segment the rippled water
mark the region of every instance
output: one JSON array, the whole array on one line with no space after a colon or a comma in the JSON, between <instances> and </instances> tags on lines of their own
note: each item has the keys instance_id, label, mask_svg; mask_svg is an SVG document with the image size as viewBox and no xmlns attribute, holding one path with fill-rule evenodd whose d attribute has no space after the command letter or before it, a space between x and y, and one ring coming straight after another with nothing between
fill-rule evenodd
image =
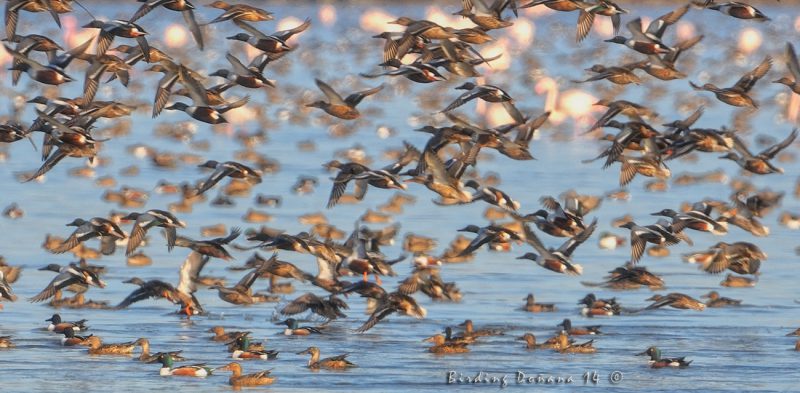
<instances>
[{"instance_id":1,"label":"rippled water","mask_svg":"<svg viewBox=\"0 0 800 393\"><path fill-rule=\"evenodd\" d=\"M790 194L800 168L796 163L782 163L787 175L750 178L756 185L788 192L782 207L763 220L773 230L769 238L756 238L734 227L725 241L754 241L769 255L756 288L720 288L721 276L707 275L680 261L680 253L703 249L720 240L712 235L691 233L696 247L676 246L668 258L645 257L643 264L665 278L669 291L698 296L715 288L723 295L744 300L742 307L695 312L670 309L613 318L588 320L579 316L576 302L591 290L603 297L616 296L625 307L644 307L650 290L618 292L581 286L580 280L595 281L627 259L629 249L600 250L593 238L574 254L585 270L581 278L558 275L514 258L527 250L519 245L510 253L479 252L473 262L443 266L443 279L457 282L465 297L461 303L440 303L416 296L429 313L424 321L394 315L365 334L352 333L366 318L362 299L351 298L347 319L334 322L325 334L311 338L285 337L274 323L276 304L236 307L221 301L213 290L201 289L197 295L211 315L185 320L173 314L174 306L163 301L143 301L123 311L60 310L65 320L88 319L92 332L110 343L148 337L154 350L182 350L190 361L220 366L231 360L223 345L208 342L207 328L219 324L233 330L251 330L253 337L282 352L276 362L244 362L245 373L273 367L278 380L270 389L281 391L357 390L392 391L456 389L445 384L448 371L470 376L508 377L508 388L526 388L516 381L517 372L573 378L571 386L547 387L569 391L584 384L584 373L597 373L599 386L610 388L609 375L618 370L622 378L613 390L787 391L796 389L794 340L783 335L798 326L796 233L777 225L777 211L798 211L798 202ZM152 390L219 391L227 388L227 372L204 379L160 378L157 364L143 364L126 357L87 356L85 349L63 349L56 336L41 330L53 309L23 300L41 291L54 274L35 270L49 263L70 263L69 255L52 255L39 248L47 232L65 237L71 230L63 225L76 217L102 216L117 207L100 200L102 189L88 179L67 176L66 171L79 165L79 160L67 159L49 174L45 183L20 184L13 178L15 173L34 169L40 164L29 144L21 142L8 147L9 159L0 165L0 207L16 201L26 212L21 220L0 219L0 253L12 264L26 267L14 289L20 300L0 311L0 335L13 335L18 348L0 351L0 385L3 391L135 391ZM297 222L298 215L324 210L331 182L319 166L337 150L361 143L381 166L380 152L405 140L422 147L426 135L410 131L418 126L411 116L424 118L444 106L417 108L420 94L456 97L451 85L415 86L402 96L395 79L384 92L361 103L367 121L347 125L357 128L352 136L335 140L328 134L328 119L313 111L311 122L294 123L284 120L298 105L320 95L314 88L313 77L336 80L374 69L383 44L355 28L368 5L338 6L338 23L330 28L317 23L316 5L269 4L279 18L312 16L316 24L300 38L299 49L266 73L279 79L279 94L247 91L270 118L268 142L255 149L281 163L280 171L266 176L254 193L282 195L283 206L266 210L275 217L268 225L294 233L308 229ZM751 122L755 131L782 140L792 128L781 120L786 90L769 82L784 72L782 53L786 37L799 37L791 24L798 13L795 3L778 8L768 4L760 8L775 19L770 25L729 19L717 13L690 11L686 18L707 39L683 58L692 81L702 74L729 84L769 53L777 59L773 71L754 88L763 106ZM579 162L595 155L601 145L588 139L554 142L550 135L576 133L578 128L568 123L545 126L531 150L537 161L517 162L496 154L478 164L481 172L494 171L502 176L501 188L520 201L525 212L538 209L538 198L573 188L582 193L598 195L616 187L618 172ZM511 70L493 73L490 82L507 88L522 110L538 114L545 103L544 95L533 90L533 76L550 75L565 88L594 62L612 63L625 52L620 47L593 53L600 40L595 34L577 49L572 41L575 16L557 13L535 19L535 44L506 54L515 58ZM111 159L108 166L96 168L97 176L114 175L121 184L151 190L159 179L194 182L204 174L189 164L168 171L127 154L125 147L140 142L171 152L193 152L188 144L153 137L155 123L186 121L182 113L165 113L154 121L146 107L131 118L131 133L105 144L100 155ZM725 198L731 192L726 184L673 186L665 193L645 192L642 179L635 179L629 203L606 200L596 213L601 231L610 230L610 219L630 213L640 222L650 223L650 212L709 197ZM464 224L484 224L483 206L437 207L427 189L411 186L418 202L393 218L403 230L438 238L441 250ZM108 267L105 290L91 289L86 298L117 303L134 288L120 282L133 276L177 282L177 268L187 254L184 248L168 253L157 235L145 250L155 261L150 267L127 267L121 253L98 261ZM568 316L576 325L601 324L604 334L596 338L597 355L565 355L547 351L527 352L515 338L530 330L543 340ZM504 328L507 335L485 339L468 354L443 357L428 354L422 339L470 317L478 325ZM684 81L663 83L648 79L644 87L626 87L618 97L637 100L656 85L668 94L649 103L668 121L685 116L674 108L695 95ZM190 227L181 233L199 238L199 227L218 223L249 227L241 219L253 200L243 198L227 209L199 203L191 214L178 214ZM359 367L345 372L312 372L305 368L307 357L293 354L311 345L320 346L323 357L347 352ZM230 25L218 25L207 39L215 49L177 57L206 72L223 63ZM333 225L348 230L364 211L384 203L392 193L373 189L360 205L342 205L325 212ZM231 159L241 148L229 134L214 132L200 124L194 139L210 141L211 151L196 153L220 160ZM133 78L142 88L126 91L116 84L102 86L97 99L124 97L148 103L156 77L138 71ZM755 53L726 65L725 58L744 26L763 32L764 46ZM651 345L658 345L666 356L688 356L693 366L679 370L650 370L644 357L632 356ZM707 154L696 163L672 162L673 174L723 168L731 177L739 173L734 163ZM699 126L714 127L729 124L734 110L710 100ZM157 38L167 24L181 21L178 15L160 9L140 22ZM558 313L532 314L516 311L529 291L535 293L538 301L557 303ZM247 260L249 253L236 252L237 262L212 261L203 273L238 280L242 273L226 271L228 266ZM294 196L289 188L300 175L317 176L321 185L312 195ZM121 14L106 4L88 4L96 15L128 16L137 5L125 4ZM390 14L422 17L426 8L421 4L388 7ZM313 273L317 267L310 256L282 253L282 257ZM31 29L33 20L51 29L48 15L22 14L19 29ZM176 198L152 193L145 208L164 208ZM635 6L634 14L661 16L667 8ZM389 289L411 270L409 263L397 265L398 278L385 278ZM119 176L120 169L135 164L142 170L136 178ZM394 137L382 140L375 131L381 125L397 131ZM317 152L301 152L297 142L315 140ZM31 89L26 76L14 91L30 96ZM285 299L318 289L295 282L296 292ZM60 94L74 97L81 85L77 82ZM398 245L383 250L390 257L402 253ZM217 13L199 6L203 21ZM234 129L252 131L258 126L249 122ZM562 240L544 236L545 243L556 247ZM497 389L500 383L481 383L478 387ZM89 17L76 10L81 25ZM275 23L259 26L269 31ZM32 108L22 118L32 119Z\"/></svg>"}]
</instances>

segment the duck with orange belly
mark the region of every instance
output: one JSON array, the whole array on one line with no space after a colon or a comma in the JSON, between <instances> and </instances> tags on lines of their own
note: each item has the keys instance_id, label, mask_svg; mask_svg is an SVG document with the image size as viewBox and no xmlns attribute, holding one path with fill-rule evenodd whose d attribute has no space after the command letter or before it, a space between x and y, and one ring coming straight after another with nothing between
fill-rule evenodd
<instances>
[{"instance_id":1,"label":"duck with orange belly","mask_svg":"<svg viewBox=\"0 0 800 393\"><path fill-rule=\"evenodd\" d=\"M205 377L212 374L213 369L203 364L190 365L186 366L173 367L174 359L169 353L163 353L151 361L149 363L160 362L163 366L160 368L159 375L164 376L182 376L201 377Z\"/></svg>"}]
</instances>

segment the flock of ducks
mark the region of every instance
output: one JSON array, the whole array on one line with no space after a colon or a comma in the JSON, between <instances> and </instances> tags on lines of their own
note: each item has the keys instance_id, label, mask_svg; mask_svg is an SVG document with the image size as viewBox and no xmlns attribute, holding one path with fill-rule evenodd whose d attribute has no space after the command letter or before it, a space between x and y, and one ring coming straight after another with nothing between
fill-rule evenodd
<instances>
[{"instance_id":1,"label":"flock of ducks","mask_svg":"<svg viewBox=\"0 0 800 393\"><path fill-rule=\"evenodd\" d=\"M385 42L379 71L360 74L366 79L402 77L419 84L432 84L452 78L472 78L456 87L458 96L435 115L448 123L423 126L416 130L430 135L423 147L405 143L382 168L356 158L329 161L323 166L334 173L327 207L364 200L369 189L407 191L413 182L425 187L441 206L486 203L490 225L468 225L441 256L431 255L437 240L408 233L402 247L413 255L413 271L393 290L384 287L380 276L395 276L393 266L408 256L389 257L380 250L398 237L398 225L376 230L363 224L380 222L415 199L400 192L381 210L359 218L349 236L312 214L304 218L316 230L291 234L270 229L203 228L204 239L192 239L181 234L188 224L180 218L228 177L232 181L212 204L226 205L225 195L245 194L274 168L262 160L224 161L207 160L196 166L211 173L193 184L159 184L158 189L181 195L181 202L167 207L77 219L65 225L76 228L63 239L49 237L44 246L51 254L73 253L81 262L43 267L57 275L29 300L67 309L92 308L122 310L149 299L165 299L188 318L207 314L196 294L198 285L216 290L220 299L235 306L277 301L295 289L286 279L312 284L318 290L301 295L279 307L286 336L324 336L330 322L347 317L347 296L357 294L366 300L368 317L354 332L365 333L394 314L423 319L428 313L412 295L419 291L436 301L457 302L463 297L456 283L444 281L441 264L470 260L482 247L509 252L516 243L528 248L517 259L528 260L554 274L581 275L584 269L572 256L598 230L598 220L586 217L599 206L602 198L571 191L557 197L541 197L542 209L526 214L519 202L497 187L497 179L477 176L474 171L489 149L516 161L534 160L529 146L537 130L547 125L551 112L528 114L503 87L483 83L476 68L499 58L482 56L477 47L493 40L493 31L511 27L520 9L541 6L562 12L578 12L577 41L586 40L597 16L610 17L616 36L605 41L626 46L639 60L619 66L593 65L590 77L574 83L609 82L614 85L641 84L637 69L663 81L688 78L677 63L679 54L690 53L703 35L676 42L666 40L668 30L693 8L715 10L735 18L754 21L769 21L763 13L746 3L705 1L684 5L644 25L638 16L624 24L630 36L619 35L623 17L631 13L610 1L538 0L523 4L513 0L481 1L463 0L457 15L469 19L476 27L457 29L403 16L392 22L403 30L376 35ZM100 147L115 140L96 136L96 121L130 116L135 107L121 102L95 100L104 75L128 87L132 67L164 74L153 89L152 117L160 116L163 110L182 111L195 121L213 125L227 123L226 113L252 104L248 95L230 99L228 91L280 88L277 82L265 76L271 63L293 56L292 38L311 28L311 18L289 29L267 34L252 24L274 20L273 13L246 4L211 3L224 12L207 23L198 23L192 4L185 0L145 0L129 20L93 20L83 27L99 30L92 55L87 53L94 39L68 50L44 35L17 32L17 21L27 13L49 12L60 27L59 15L72 11L72 0L9 0L6 4L6 50L12 57L12 84L16 85L24 73L38 84L55 86L74 81L75 63L87 63L82 96L70 99L43 93L27 102L38 106L28 128L13 119L0 126L0 143L28 140L42 151L42 167L21 177L23 183L41 179L66 158L96 161ZM637 175L664 180L673 176L666 162L703 153L720 154L750 175L783 174L776 162L798 137L797 128L756 154L734 129L695 128L705 109L700 105L686 118L657 126L655 112L642 103L604 99L595 104L608 108L585 133L613 129L600 140L611 143L586 164L602 159L604 170L619 163L619 187L630 185ZM669 254L668 248L682 242L693 246L692 231L725 236L733 225L760 237L770 231L758 220L780 204L784 195L740 182L729 200L709 198L651 213L659 219L651 224L639 224L627 216L612 224L628 231L630 259L601 282L583 282L585 286L621 290L666 287L663 279L640 265L644 258ZM203 26L229 21L242 31L226 39L246 43L257 55L247 64L229 52L224 56L230 67L205 76L150 44L146 30L136 22L153 12L171 18L171 11L180 11L199 51L208 43ZM80 336L88 321L65 322L55 313L47 330L63 335L62 346L86 346L90 355L130 355L140 346L140 361L161 364L160 375L206 377L217 371L231 371L231 386L269 385L275 381L269 370L246 375L237 361L215 368L202 364L179 366L181 351L151 353L147 338L121 344L105 344L98 335ZM116 305L84 299L90 287L103 288L105 268L85 262L93 255L113 256L122 245L130 265L150 263L141 251L155 227L163 230L168 252L187 253L175 284L158 279L132 278L124 282L136 287ZM755 243L720 241L703 251L683 256L709 274L731 271L722 286L754 286L766 254ZM710 291L707 303L680 292L653 295L644 309L625 308L614 299L601 299L590 293L580 301L582 315L590 317L632 314L667 307L702 311L707 307L738 306L741 302ZM693 90L711 92L720 102L755 112L760 105L750 96L773 66L773 56L769 56L729 87L688 82ZM361 119L358 104L387 90L386 83L342 96L326 81L314 79L324 98L304 104L345 122ZM564 353L595 353L594 340L577 343L573 337L601 335L599 326L576 326L564 318L555 336L540 344L531 332L521 337L528 349L549 349ZM470 320L428 338L431 354L462 354L485 336L503 335L498 329L477 329ZM227 343L233 360L273 360L279 353L251 340L248 332L227 332L217 325L212 340ZM258 250L238 269L245 275L232 287L224 279L201 275L210 259L233 260L232 252ZM493 127L480 126L456 110L474 100L500 105L511 123ZM340 370L355 367L346 354L322 359L318 347L311 346L297 354L309 354L308 368ZM800 66L792 43L785 44L787 75L775 82L800 95ZM4 263L0 272L0 298L13 302L17 299L11 287L20 273ZM650 367L687 367L692 361L662 357L658 347L646 349ZM291 253L308 254L317 259L318 273L310 274L285 259ZM533 313L557 311L553 304L538 303L530 293L521 309ZM624 246L628 239L604 232L598 242L603 249ZM128 206L138 206L136 190L123 190L116 196ZM314 190L315 181L301 178L293 188L299 194ZM304 327L293 316L314 315L326 323ZM281 199L260 194L255 201L261 206L277 206ZM558 248L546 246L542 236L566 238ZM266 293L253 291L258 279L270 279ZM786 226L800 226L798 217L786 216ZM1 338L0 348L14 347L10 337ZM100 240L99 253L85 244L94 239ZM31 136L38 132L45 138L38 147ZM259 222L265 217L249 213L249 222ZM222 84L207 83L216 76Z\"/></svg>"}]
</instances>

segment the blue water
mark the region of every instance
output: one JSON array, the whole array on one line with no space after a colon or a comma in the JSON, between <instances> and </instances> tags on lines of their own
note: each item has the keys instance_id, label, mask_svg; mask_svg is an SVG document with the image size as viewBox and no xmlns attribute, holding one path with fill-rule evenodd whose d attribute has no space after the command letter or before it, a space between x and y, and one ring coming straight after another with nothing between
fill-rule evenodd
<instances>
[{"instance_id":1,"label":"blue water","mask_svg":"<svg viewBox=\"0 0 800 393\"><path fill-rule=\"evenodd\" d=\"M424 321L393 315L365 334L351 332L367 319L361 298L350 297L348 318L333 323L324 336L286 338L274 323L276 303L237 308L220 300L215 291L202 288L196 294L211 315L185 320L173 314L174 306L163 301L142 301L123 311L60 310L65 320L87 319L93 333L109 343L148 338L154 351L182 349L190 362L221 366L231 360L223 345L208 341L210 326L252 331L254 338L281 352L276 362L244 362L245 373L271 368L278 380L270 389L278 391L392 391L456 389L446 384L448 372L506 378L510 389L531 388L516 382L517 373L571 377L572 384L545 388L569 392L584 384L584 374L598 376L597 385L611 390L696 391L788 391L796 389L794 339L783 336L798 326L796 233L777 224L779 211L798 212L798 201L792 194L800 165L780 162L786 174L747 178L758 186L787 192L783 205L762 220L773 232L766 238L755 238L735 227L722 239L709 234L691 233L696 246L676 245L667 258L644 257L643 264L666 279L666 292L681 292L697 297L713 289L725 296L744 300L743 307L700 312L669 309L605 319L581 318L576 302L591 291L602 297L616 297L625 307L642 308L653 293L646 289L621 292L581 286L580 281L595 281L627 260L629 249L599 250L595 236L575 252L574 259L586 269L581 277L561 276L514 258L529 250L518 245L509 253L480 251L471 263L445 265L441 270L444 280L457 282L465 297L460 303L434 302L419 294L415 297L429 312ZM298 39L298 50L267 68L267 76L278 80L278 88L261 92L234 88L230 96L250 95L267 120L216 129L196 122L192 142L209 141L211 151L196 151L187 143L155 136L155 125L187 122L185 114L166 112L151 120L149 107L157 77L137 65L130 91L115 83L102 86L97 98L145 104L130 119L130 133L105 143L100 154L109 164L95 169L96 177L114 176L120 184L152 191L159 179L176 182L201 180L205 174L190 164L164 170L127 152L128 145L145 144L165 152L196 154L221 161L233 159L242 148L232 134L265 130L268 140L254 150L280 163L280 170L265 177L248 198L236 198L234 207L218 208L205 202L178 216L190 225L180 233L198 239L200 227L215 224L256 227L241 220L257 193L282 196L281 208L255 207L274 216L268 226L294 233L310 229L296 221L302 214L324 211L332 225L347 231L368 208L375 210L394 193L371 188L362 204L324 208L332 182L320 166L340 150L362 145L377 168L389 162L381 153L406 141L422 148L427 134L412 132L456 95L451 88L463 82L454 77L446 84L419 86L397 79L359 80L357 73L375 71L383 44L357 28L360 16L373 5L337 5L338 23L328 27L316 22L318 7L313 4L262 3L279 18L312 16L316 23ZM40 291L54 275L36 270L49 263L67 264L73 257L46 253L40 246L47 233L66 237L72 229L63 225L77 217L89 218L124 209L99 199L104 190L91 179L68 176L67 171L84 163L68 158L47 175L45 183L18 183L14 175L40 166L38 156L25 141L4 147L8 159L0 164L0 208L16 201L26 213L20 220L0 219L0 252L10 264L25 266L21 279L12 286L20 299L0 312L0 335L13 335L17 349L0 351L0 385L3 391L137 391L150 390L217 391L227 388L227 372L203 379L159 378L157 364L143 364L126 357L89 356L83 348L62 349L57 336L42 330L53 309L24 300ZM690 11L685 19L707 38L679 61L691 80L707 78L726 86L770 54L776 59L772 70L753 90L762 107L750 120L746 141L761 133L782 140L793 128L783 118L788 89L770 82L785 73L783 50L786 39L797 40L795 3L760 6L774 21L762 24L732 19L711 11ZM538 198L571 189L598 196L617 187L617 165L603 171L600 164L583 165L580 161L594 156L604 144L577 136L579 128L569 122L544 126L530 149L536 161L514 161L493 152L479 162L478 172L500 174L502 189L520 201L524 212L538 210ZM546 98L533 90L538 75L549 75L565 90L593 63L613 64L631 51L603 44L595 34L578 47L573 43L575 14L556 13L533 19L537 33L533 46L511 50L512 68L491 74L490 83L506 87L524 113L541 113ZM612 89L618 98L647 101L666 122L686 116L675 107L700 99L707 107L698 127L730 125L736 110L712 99L711 94L692 92L685 80L662 82L643 75L644 86L609 89L605 82L580 86L598 96ZM443 208L429 202L435 196L419 185L410 185L417 202L392 219L403 226L397 245L383 249L388 256L399 255L402 236L410 232L438 239L440 252L465 224L486 225L481 204ZM725 277L706 274L681 261L680 254L705 249L720 240L756 242L768 255L756 288L722 288L718 283ZM607 200L589 217L598 217L601 231L627 234L610 226L611 219L630 213L639 223L650 223L652 212L709 197L724 199L730 194L729 184L671 185L668 192L655 193L644 190L646 179L636 178L630 187L631 199L626 202ZM94 262L107 266L106 289L91 288L86 298L117 303L134 288L121 282L133 276L177 282L177 270L188 250L177 248L170 254L156 232L144 251L155 261L148 267L128 267L121 252ZM358 88L386 83L388 88L359 105L365 118L344 125L354 133L342 139L329 134L330 116L301 107L321 95L312 78L353 82ZM528 352L515 338L532 331L541 340L552 335L563 318L572 318L574 325L601 324L604 334L596 338L596 355L565 355L549 351ZM504 328L507 335L481 340L469 354L442 357L429 354L422 340L470 317L477 325ZM242 46L223 39L236 30L228 23L209 28L206 52L195 52L191 38L185 51L168 52L204 74L226 65L225 50L243 57ZM359 367L345 372L311 371L304 367L308 357L294 354L311 345L321 347L322 357L346 353ZM673 174L723 169L731 178L740 175L735 164L707 153L696 162L670 162ZM654 344L668 356L686 356L693 364L682 370L650 370L644 357L633 356ZM763 33L764 45L751 55L728 62L740 30L748 26ZM14 88L3 74L3 114L8 114L12 96L33 97L41 88L26 77ZM180 15L160 9L140 20L153 37L160 37L167 23L181 23ZM234 283L244 273L225 270L248 259L250 253L234 251L236 262L211 261L203 274L222 276ZM48 15L23 13L17 30L30 32L40 28L56 35ZM540 302L556 303L557 313L533 314L515 311L531 291ZM122 17L132 15L138 3L116 7L90 2L86 4L97 16ZM299 176L315 176L320 182L314 194L297 196L290 189ZM385 8L391 14L423 18L426 6L416 3ZM284 252L281 257L314 274L317 266L311 256ZM151 193L144 209L164 208L178 197ZM628 4L634 15L659 16L669 8ZM384 286L391 289L412 270L407 262L395 266L399 277L386 277ZM323 294L316 287L295 282L296 293L284 296L282 304L307 291ZM59 91L61 96L78 96L81 81ZM218 11L199 5L200 20L210 20ZM141 170L137 177L120 176L120 169L135 165ZM314 152L300 151L297 143L311 140L317 145ZM393 136L383 140L376 132L380 126L392 129ZM499 389L500 382L458 387ZM562 240L544 236L546 245L557 247ZM21 115L26 122L34 118L31 105ZM609 376L617 370L623 378L612 386ZM74 13L82 25L90 19L80 10ZM440 100L435 106L423 106L423 98ZM566 142L554 140L557 134L575 136ZM268 31L276 25L269 22L258 26ZM262 291L268 284L258 281L254 288ZM442 4L454 13L458 5ZM656 89L666 89L664 96L654 95ZM101 129L115 123L101 120ZM472 103L460 112L471 113ZM797 154L796 144L786 152ZM82 77L82 69L69 72Z\"/></svg>"}]
</instances>

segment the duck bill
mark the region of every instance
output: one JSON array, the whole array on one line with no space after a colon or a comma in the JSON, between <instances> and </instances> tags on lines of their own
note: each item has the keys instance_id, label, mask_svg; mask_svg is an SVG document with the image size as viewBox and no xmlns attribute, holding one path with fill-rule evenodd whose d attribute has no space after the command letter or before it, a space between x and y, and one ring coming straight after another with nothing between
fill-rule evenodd
<instances>
[{"instance_id":1,"label":"duck bill","mask_svg":"<svg viewBox=\"0 0 800 393\"><path fill-rule=\"evenodd\" d=\"M635 354L636 356L640 356L647 355L647 351L643 351L643 352Z\"/></svg>"},{"instance_id":2,"label":"duck bill","mask_svg":"<svg viewBox=\"0 0 800 393\"><path fill-rule=\"evenodd\" d=\"M298 355L309 354L311 350L307 349L306 350L296 353Z\"/></svg>"}]
</instances>

